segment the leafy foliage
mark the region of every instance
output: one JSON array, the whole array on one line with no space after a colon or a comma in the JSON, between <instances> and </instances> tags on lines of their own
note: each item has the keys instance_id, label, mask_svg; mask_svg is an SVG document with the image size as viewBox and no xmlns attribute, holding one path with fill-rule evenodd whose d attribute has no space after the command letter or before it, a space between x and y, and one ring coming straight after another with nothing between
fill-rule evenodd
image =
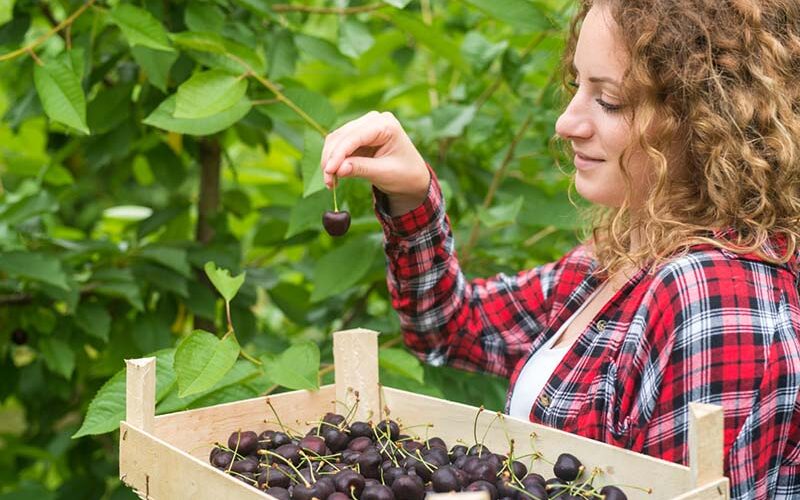
<instances>
[{"instance_id":1,"label":"leafy foliage","mask_svg":"<svg viewBox=\"0 0 800 500\"><path fill-rule=\"evenodd\" d=\"M470 277L513 271L555 259L574 244L579 222L567 197L568 179L554 167L559 155L548 145L560 104L556 69L571 4L560 0L465 1L407 0L279 3L273 0L154 1L0 1L0 283L0 498L133 498L116 480L116 427L124 412L124 359L152 355L158 357L158 412L167 412L240 399L287 388L313 388L331 381L330 332L358 326L382 331L381 380L386 384L497 409L502 408L505 381L444 368L424 367L400 346L399 325L387 295L380 229L372 212L370 186L358 181L343 181L337 191L339 203L355 217L347 237L333 241L321 230L320 215L332 206L331 193L323 189L318 164L324 133L374 108L395 113L442 181L463 267ZM220 285L220 275L204 271L207 262L235 276L247 279Z\"/></svg>"}]
</instances>

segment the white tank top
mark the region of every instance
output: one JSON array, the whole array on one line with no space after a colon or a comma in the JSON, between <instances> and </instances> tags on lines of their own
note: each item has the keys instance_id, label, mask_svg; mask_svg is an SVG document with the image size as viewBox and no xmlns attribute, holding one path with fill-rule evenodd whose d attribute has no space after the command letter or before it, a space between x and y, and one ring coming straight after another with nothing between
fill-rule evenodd
<instances>
[{"instance_id":1,"label":"white tank top","mask_svg":"<svg viewBox=\"0 0 800 500\"><path fill-rule=\"evenodd\" d=\"M571 347L574 340L571 344L556 348L551 347L560 337L564 331L591 301L603 286L596 289L584 302L574 314L560 327L558 331L529 358L517 378L512 395L508 415L515 417L528 420L534 402L555 370Z\"/></svg>"}]
</instances>

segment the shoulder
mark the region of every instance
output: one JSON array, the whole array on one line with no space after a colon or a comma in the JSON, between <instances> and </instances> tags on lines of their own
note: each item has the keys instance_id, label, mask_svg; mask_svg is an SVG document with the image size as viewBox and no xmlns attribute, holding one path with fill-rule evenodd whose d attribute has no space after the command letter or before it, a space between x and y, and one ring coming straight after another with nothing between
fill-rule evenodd
<instances>
[{"instance_id":1,"label":"shoulder","mask_svg":"<svg viewBox=\"0 0 800 500\"><path fill-rule=\"evenodd\" d=\"M792 304L796 312L799 305L795 274L789 265L776 264L754 254L737 254L709 245L698 245L669 260L655 270L648 284L647 294L657 310L660 320L671 323L673 327L682 323L701 324L713 329L728 326L758 323L766 327L786 313L786 303Z\"/></svg>"},{"instance_id":2,"label":"shoulder","mask_svg":"<svg viewBox=\"0 0 800 500\"><path fill-rule=\"evenodd\" d=\"M755 254L738 254L710 245L696 245L668 260L653 271L652 286L673 288L677 291L685 291L701 286L710 289L727 286L744 281L751 286L781 287L794 281L795 273L790 264L777 264ZM737 290L727 290L733 292Z\"/></svg>"}]
</instances>

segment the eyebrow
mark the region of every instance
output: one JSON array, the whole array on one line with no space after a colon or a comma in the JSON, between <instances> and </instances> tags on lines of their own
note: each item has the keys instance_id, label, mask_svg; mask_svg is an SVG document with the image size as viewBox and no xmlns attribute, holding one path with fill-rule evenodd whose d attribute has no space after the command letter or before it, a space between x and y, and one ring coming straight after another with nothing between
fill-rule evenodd
<instances>
[{"instance_id":1,"label":"eyebrow","mask_svg":"<svg viewBox=\"0 0 800 500\"><path fill-rule=\"evenodd\" d=\"M612 84L616 86L620 86L619 82L612 78L608 77L589 77L588 80L592 83L608 83ZM575 73L578 74L580 73L577 68L573 62L572 68Z\"/></svg>"}]
</instances>

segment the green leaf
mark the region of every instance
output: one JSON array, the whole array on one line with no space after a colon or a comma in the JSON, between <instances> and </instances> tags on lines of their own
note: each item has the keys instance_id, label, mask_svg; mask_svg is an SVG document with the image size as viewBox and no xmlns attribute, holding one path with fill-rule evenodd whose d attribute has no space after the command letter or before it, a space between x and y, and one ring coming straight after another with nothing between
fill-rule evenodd
<instances>
[{"instance_id":1,"label":"green leaf","mask_svg":"<svg viewBox=\"0 0 800 500\"><path fill-rule=\"evenodd\" d=\"M442 32L434 27L426 25L417 17L404 11L397 10L388 14L394 24L401 30L409 34L421 44L425 46L435 54L440 57L447 59L457 68L467 74L471 73L471 68L462 57L457 45Z\"/></svg>"},{"instance_id":2,"label":"green leaf","mask_svg":"<svg viewBox=\"0 0 800 500\"><path fill-rule=\"evenodd\" d=\"M74 439L84 436L102 434L116 430L119 426L120 421L125 419L126 405L126 369L123 368L107 381L98 391L90 403L82 425L72 437ZM156 402L161 401L175 383L175 373L173 369L173 363L175 352L174 347L151 354L156 357Z\"/></svg>"},{"instance_id":3,"label":"green leaf","mask_svg":"<svg viewBox=\"0 0 800 500\"><path fill-rule=\"evenodd\" d=\"M130 113L133 84L119 84L111 87L101 89L95 97L88 105L88 123L90 128L94 134L102 134L112 130L128 119Z\"/></svg>"},{"instance_id":4,"label":"green leaf","mask_svg":"<svg viewBox=\"0 0 800 500\"><path fill-rule=\"evenodd\" d=\"M237 276L231 278L230 273L227 269L217 268L214 262L207 262L204 267L206 274L214 285L218 292L222 295L226 302L231 302L244 282L246 273L244 272Z\"/></svg>"},{"instance_id":5,"label":"green leaf","mask_svg":"<svg viewBox=\"0 0 800 500\"><path fill-rule=\"evenodd\" d=\"M36 216L47 213L55 213L59 207L58 202L50 195L48 191L38 191L31 195L25 196L10 195L5 199L5 203L0 205L0 223L8 224L12 226L26 221Z\"/></svg>"},{"instance_id":6,"label":"green leaf","mask_svg":"<svg viewBox=\"0 0 800 500\"><path fill-rule=\"evenodd\" d=\"M40 253L31 252L13 251L14 252L0 253L0 271L4 272L13 277L50 284L64 290L68 290L69 286L67 282L67 277L62 268L61 262L58 258Z\"/></svg>"},{"instance_id":7,"label":"green leaf","mask_svg":"<svg viewBox=\"0 0 800 500\"><path fill-rule=\"evenodd\" d=\"M244 117L251 109L251 102L244 96L235 106L220 113L203 118L195 119L182 119L173 117L177 98L173 95L163 101L143 122L144 123L164 130L199 136L210 135L228 128Z\"/></svg>"},{"instance_id":8,"label":"green leaf","mask_svg":"<svg viewBox=\"0 0 800 500\"><path fill-rule=\"evenodd\" d=\"M216 385L228 372L234 365L241 349L234 336L229 336L221 340L211 333L201 330L196 330L191 334L183 339L176 349L174 367L177 377L179 392L179 397L185 397L206 391Z\"/></svg>"},{"instance_id":9,"label":"green leaf","mask_svg":"<svg viewBox=\"0 0 800 500\"><path fill-rule=\"evenodd\" d=\"M433 138L440 138L459 137L464 134L464 129L471 123L475 116L477 109L475 105L462 106L462 105L447 104L434 110L431 114L434 132Z\"/></svg>"},{"instance_id":10,"label":"green leaf","mask_svg":"<svg viewBox=\"0 0 800 500\"><path fill-rule=\"evenodd\" d=\"M66 65L56 60L51 60L42 65L34 65L34 83L44 110L50 119L56 122L62 123L86 134L90 133L86 120L86 103L84 93L77 75Z\"/></svg>"},{"instance_id":11,"label":"green leaf","mask_svg":"<svg viewBox=\"0 0 800 500\"><path fill-rule=\"evenodd\" d=\"M358 283L368 272L381 247L381 242L371 236L352 238L341 246L327 253L317 261L312 274L315 278L314 287L311 297L311 302L317 302L337 294Z\"/></svg>"},{"instance_id":12,"label":"green leaf","mask_svg":"<svg viewBox=\"0 0 800 500\"><path fill-rule=\"evenodd\" d=\"M173 65L179 56L177 51L167 51L154 49L147 47L137 46L131 48L131 53L135 61L144 71L149 81L157 88L163 92L167 91L170 70Z\"/></svg>"},{"instance_id":13,"label":"green leaf","mask_svg":"<svg viewBox=\"0 0 800 500\"><path fill-rule=\"evenodd\" d=\"M390 348L383 348L379 350L379 365L381 369L412 379L420 383L424 383L424 369L418 358L413 355L404 349Z\"/></svg>"},{"instance_id":14,"label":"green leaf","mask_svg":"<svg viewBox=\"0 0 800 500\"><path fill-rule=\"evenodd\" d=\"M322 152L323 143L323 139L318 132L310 127L306 127L304 131L304 143L303 156L301 166L304 190L303 197L307 197L325 188L322 171L320 167L320 160Z\"/></svg>"},{"instance_id":15,"label":"green leaf","mask_svg":"<svg viewBox=\"0 0 800 500\"><path fill-rule=\"evenodd\" d=\"M518 197L512 202L499 204L486 210L479 208L478 217L483 224L488 227L493 228L511 225L515 222L520 211L523 205L523 197Z\"/></svg>"},{"instance_id":16,"label":"green leaf","mask_svg":"<svg viewBox=\"0 0 800 500\"><path fill-rule=\"evenodd\" d=\"M236 105L246 94L248 82L243 76L235 76L221 70L212 69L212 70L196 73L179 87L177 93L174 117L187 119L202 118L214 115L229 109Z\"/></svg>"},{"instance_id":17,"label":"green leaf","mask_svg":"<svg viewBox=\"0 0 800 500\"><path fill-rule=\"evenodd\" d=\"M141 249L140 257L162 265L175 271L187 278L192 278L191 268L188 261L187 252L183 249L168 247L161 245L149 245Z\"/></svg>"},{"instance_id":18,"label":"green leaf","mask_svg":"<svg viewBox=\"0 0 800 500\"><path fill-rule=\"evenodd\" d=\"M171 390L157 406L158 413L166 413L188 409L193 402L205 397L212 393L233 385L238 385L255 376L259 373L259 369L252 362L244 360L238 360L219 382L209 389L186 397L180 397L176 386Z\"/></svg>"},{"instance_id":19,"label":"green leaf","mask_svg":"<svg viewBox=\"0 0 800 500\"><path fill-rule=\"evenodd\" d=\"M128 3L119 3L111 12L110 18L122 31L131 46L142 46L165 51L173 51L166 31L161 23L148 11Z\"/></svg>"},{"instance_id":20,"label":"green leaf","mask_svg":"<svg viewBox=\"0 0 800 500\"><path fill-rule=\"evenodd\" d=\"M348 16L340 25L339 40L339 50L348 57L357 58L372 47L374 43L374 39L365 24Z\"/></svg>"},{"instance_id":21,"label":"green leaf","mask_svg":"<svg viewBox=\"0 0 800 500\"><path fill-rule=\"evenodd\" d=\"M320 230L322 226L321 218L324 211L333 208L332 195L326 190L320 190L307 197L299 199L292 207L290 215L289 223L285 238L290 238L307 230Z\"/></svg>"},{"instance_id":22,"label":"green leaf","mask_svg":"<svg viewBox=\"0 0 800 500\"><path fill-rule=\"evenodd\" d=\"M288 319L297 324L301 325L307 323L306 314L307 316L310 307L309 300L310 294L304 286L287 282L283 282L276 285L268 290L269 297Z\"/></svg>"},{"instance_id":23,"label":"green leaf","mask_svg":"<svg viewBox=\"0 0 800 500\"><path fill-rule=\"evenodd\" d=\"M323 95L306 88L300 87L289 87L284 90L284 95L310 116L323 127L327 128L331 126L336 119L336 112L327 98ZM272 118L276 118L280 120L291 121L306 124L298 114L283 103L280 103L267 108L267 114Z\"/></svg>"},{"instance_id":24,"label":"green leaf","mask_svg":"<svg viewBox=\"0 0 800 500\"><path fill-rule=\"evenodd\" d=\"M39 347L46 365L52 372L56 373L69 380L75 367L75 353L67 342L55 337L48 337L40 340Z\"/></svg>"},{"instance_id":25,"label":"green leaf","mask_svg":"<svg viewBox=\"0 0 800 500\"><path fill-rule=\"evenodd\" d=\"M219 7L211 3L195 1L187 4L184 13L184 20L187 27L194 31L218 32L222 30L225 20L225 14Z\"/></svg>"},{"instance_id":26,"label":"green leaf","mask_svg":"<svg viewBox=\"0 0 800 500\"><path fill-rule=\"evenodd\" d=\"M109 337L111 322L111 316L105 307L99 304L92 302L81 302L75 313L75 321L78 327L79 327L91 336L98 338L107 342Z\"/></svg>"},{"instance_id":27,"label":"green leaf","mask_svg":"<svg viewBox=\"0 0 800 500\"><path fill-rule=\"evenodd\" d=\"M142 301L140 289L130 269L116 269L107 268L103 269L97 269L90 280L95 284L94 292L98 294L125 299L138 310L144 310L144 305Z\"/></svg>"},{"instance_id":28,"label":"green leaf","mask_svg":"<svg viewBox=\"0 0 800 500\"><path fill-rule=\"evenodd\" d=\"M316 59L338 69L350 74L356 73L356 69L350 59L344 56L334 44L327 40L309 35L299 34L295 34L294 41L300 53Z\"/></svg>"},{"instance_id":29,"label":"green leaf","mask_svg":"<svg viewBox=\"0 0 800 500\"><path fill-rule=\"evenodd\" d=\"M213 33L186 31L187 32L174 33L170 35L173 42L181 48L191 50L221 54L226 54L225 41L220 35Z\"/></svg>"},{"instance_id":30,"label":"green leaf","mask_svg":"<svg viewBox=\"0 0 800 500\"><path fill-rule=\"evenodd\" d=\"M271 34L271 42L267 46L267 56L269 68L269 79L276 80L293 75L299 54L297 48L294 43L292 32L287 29L280 29L276 32Z\"/></svg>"},{"instance_id":31,"label":"green leaf","mask_svg":"<svg viewBox=\"0 0 800 500\"><path fill-rule=\"evenodd\" d=\"M520 31L527 32L543 31L552 28L552 24L536 4L528 0L504 0L501 2L494 0L465 0L467 3L484 12L489 16L507 23Z\"/></svg>"},{"instance_id":32,"label":"green leaf","mask_svg":"<svg viewBox=\"0 0 800 500\"><path fill-rule=\"evenodd\" d=\"M180 47L187 50L190 56L205 66L224 70L236 74L240 74L250 70L261 75L265 70L265 63L260 54L248 46L223 37L216 33L210 32L199 32L191 31L172 35L173 41Z\"/></svg>"},{"instance_id":33,"label":"green leaf","mask_svg":"<svg viewBox=\"0 0 800 500\"><path fill-rule=\"evenodd\" d=\"M273 360L266 362L264 370L268 373L275 383L283 387L296 390L300 389L315 390L319 388L318 376L320 361L319 347L314 343L309 341L293 345L283 352Z\"/></svg>"}]
</instances>

